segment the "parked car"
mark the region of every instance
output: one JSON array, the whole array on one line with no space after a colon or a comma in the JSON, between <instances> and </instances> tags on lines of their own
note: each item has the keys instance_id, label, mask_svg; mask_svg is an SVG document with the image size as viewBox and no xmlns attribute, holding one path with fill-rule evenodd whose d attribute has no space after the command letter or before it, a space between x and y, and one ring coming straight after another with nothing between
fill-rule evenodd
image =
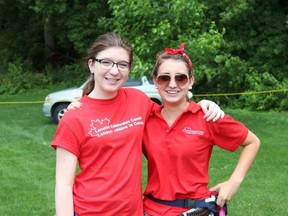
<instances>
[{"instance_id":1,"label":"parked car","mask_svg":"<svg viewBox=\"0 0 288 216\"><path fill-rule=\"evenodd\" d=\"M72 102L81 98L83 93L83 88L85 85L85 83L80 86L81 87L76 87L54 92L48 95L45 99L45 101L43 105L43 111L45 116L51 118L52 118L55 123L58 123L59 121L63 116L67 109L67 106ZM135 88L140 90L144 92L147 96L151 98L151 100L159 104L161 104L161 98L152 80L148 80L145 76L138 80L136 79L129 78L124 85L125 88Z\"/></svg>"}]
</instances>

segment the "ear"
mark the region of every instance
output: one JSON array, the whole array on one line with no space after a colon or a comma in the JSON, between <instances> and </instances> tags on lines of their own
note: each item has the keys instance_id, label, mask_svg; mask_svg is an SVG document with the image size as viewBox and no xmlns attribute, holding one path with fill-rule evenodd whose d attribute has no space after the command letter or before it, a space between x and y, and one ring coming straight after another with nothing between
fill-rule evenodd
<instances>
[{"instance_id":1,"label":"ear","mask_svg":"<svg viewBox=\"0 0 288 216\"><path fill-rule=\"evenodd\" d=\"M189 87L190 85L189 89L192 89L193 84L194 86L195 79L193 75L190 79L189 77Z\"/></svg>"},{"instance_id":2,"label":"ear","mask_svg":"<svg viewBox=\"0 0 288 216\"><path fill-rule=\"evenodd\" d=\"M87 62L91 75L92 74L94 73L94 61L91 59L90 58Z\"/></svg>"}]
</instances>

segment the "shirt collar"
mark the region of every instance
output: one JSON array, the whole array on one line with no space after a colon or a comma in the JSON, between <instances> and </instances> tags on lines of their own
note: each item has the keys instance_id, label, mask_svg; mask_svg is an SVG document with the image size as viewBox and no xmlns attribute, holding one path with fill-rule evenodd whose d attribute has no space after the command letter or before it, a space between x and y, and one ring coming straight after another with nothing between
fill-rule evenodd
<instances>
[{"instance_id":1,"label":"shirt collar","mask_svg":"<svg viewBox=\"0 0 288 216\"><path fill-rule=\"evenodd\" d=\"M188 109L187 108L186 112L197 113L197 112L202 110L201 106L193 101L188 102L190 103ZM160 106L153 110L151 114L150 115L152 116L157 115L161 115L161 110L163 109L163 105Z\"/></svg>"}]
</instances>

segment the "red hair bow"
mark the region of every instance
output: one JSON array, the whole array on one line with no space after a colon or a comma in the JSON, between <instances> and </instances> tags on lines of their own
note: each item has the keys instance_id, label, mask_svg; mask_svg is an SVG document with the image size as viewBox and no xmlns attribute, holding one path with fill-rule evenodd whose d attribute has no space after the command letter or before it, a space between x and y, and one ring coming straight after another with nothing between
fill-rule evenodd
<instances>
[{"instance_id":1,"label":"red hair bow","mask_svg":"<svg viewBox=\"0 0 288 216\"><path fill-rule=\"evenodd\" d=\"M180 49L165 48L165 52L171 55L180 54L186 59L188 64L191 71L193 71L193 67L192 62L188 55L185 52L185 48L184 50L185 43L181 43L180 47L178 48Z\"/></svg>"}]
</instances>

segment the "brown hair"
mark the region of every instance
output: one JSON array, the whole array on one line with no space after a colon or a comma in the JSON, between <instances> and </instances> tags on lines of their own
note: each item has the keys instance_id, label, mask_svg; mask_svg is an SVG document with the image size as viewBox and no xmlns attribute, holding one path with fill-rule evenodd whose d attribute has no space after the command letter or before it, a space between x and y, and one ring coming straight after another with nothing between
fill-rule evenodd
<instances>
[{"instance_id":1,"label":"brown hair","mask_svg":"<svg viewBox=\"0 0 288 216\"><path fill-rule=\"evenodd\" d=\"M187 68L188 72L188 76L191 77L193 76L193 71L191 71L188 63L186 58L181 54L168 54L168 53L164 51L159 53L158 53L156 57L156 62L152 71L152 76L153 76L157 77L158 73L158 70L160 66L163 62L163 61L167 59L180 60L184 62Z\"/></svg>"},{"instance_id":2,"label":"brown hair","mask_svg":"<svg viewBox=\"0 0 288 216\"><path fill-rule=\"evenodd\" d=\"M100 52L108 48L113 47L121 47L125 49L128 52L130 60L130 65L134 64L133 63L133 50L128 41L118 34L113 32L109 32L107 33L99 36L95 41L89 48L87 52L88 54L86 58L87 63L90 59L96 58L94 57ZM88 79L88 81L84 87L83 91L83 95L88 94L93 90L95 83L94 77L91 73Z\"/></svg>"}]
</instances>

